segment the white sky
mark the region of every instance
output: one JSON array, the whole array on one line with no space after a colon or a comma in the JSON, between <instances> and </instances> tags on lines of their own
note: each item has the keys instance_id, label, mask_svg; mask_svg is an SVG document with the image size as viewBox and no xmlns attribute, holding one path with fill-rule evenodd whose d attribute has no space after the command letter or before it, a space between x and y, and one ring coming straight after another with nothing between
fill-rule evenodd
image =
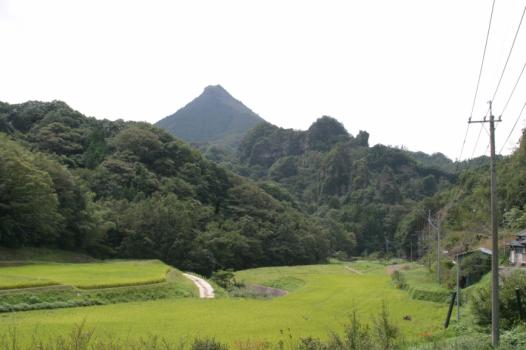
<instances>
[{"instance_id":1,"label":"white sky","mask_svg":"<svg viewBox=\"0 0 526 350\"><path fill-rule=\"evenodd\" d=\"M297 0L266 1L234 0L150 1L0 0L0 100L11 103L33 100L62 100L82 113L99 118L156 121L174 112L202 92L206 85L219 84L268 121L282 127L305 129L319 116L328 115L335 117L355 136L361 128L371 134L371 144L403 145L412 150L444 153L453 159L458 157L470 112L482 54L492 0L333 0L317 1ZM496 0L493 25L474 118L484 115L507 55L526 0ZM526 18L494 105L496 116L500 113L526 58ZM526 73L497 130L497 152L502 145L526 99ZM485 152L488 141L487 133L482 132L478 148L473 152L480 126L472 124L462 159ZM510 153L524 126L525 112L503 153Z\"/></svg>"}]
</instances>

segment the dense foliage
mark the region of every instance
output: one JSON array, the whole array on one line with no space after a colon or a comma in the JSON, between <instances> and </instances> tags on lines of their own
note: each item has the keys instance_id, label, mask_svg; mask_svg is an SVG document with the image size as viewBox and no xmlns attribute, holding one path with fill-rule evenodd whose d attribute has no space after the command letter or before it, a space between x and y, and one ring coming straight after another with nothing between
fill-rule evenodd
<instances>
[{"instance_id":1,"label":"dense foliage","mask_svg":"<svg viewBox=\"0 0 526 350\"><path fill-rule=\"evenodd\" d=\"M295 209L292 203L273 197L256 185L229 172L202 157L199 152L187 146L167 133L148 124L88 118L59 101L49 103L31 102L15 105L0 103L0 245L15 247L33 245L51 245L69 249L86 250L96 255L136 258L157 258L181 268L207 274L219 268L242 268L266 265L306 264L322 261L330 254L331 242L342 239L340 230L323 228L321 224Z\"/></svg>"},{"instance_id":2,"label":"dense foliage","mask_svg":"<svg viewBox=\"0 0 526 350\"><path fill-rule=\"evenodd\" d=\"M409 253L409 236L415 233L411 216L417 216L419 226L430 207L439 207L440 203L420 202L428 199L442 189L448 188L455 176L442 170L440 166L425 166L408 151L380 145L369 147L367 132L361 130L355 138L347 132L341 123L327 116L318 119L306 132L279 128L270 124L262 124L251 130L243 140L239 148L239 164L233 167L240 174L251 177L264 183L264 187L283 188L279 191L278 198L293 198L289 201L301 204L302 209L322 219L327 227L333 227L341 233L340 237L349 243L338 242L333 244L349 254L364 254L378 252L393 254L403 251ZM436 154L435 159L442 160L440 156ZM415 209L419 204L422 209ZM349 244L356 239L356 244Z\"/></svg>"},{"instance_id":3,"label":"dense foliage","mask_svg":"<svg viewBox=\"0 0 526 350\"><path fill-rule=\"evenodd\" d=\"M516 297L516 289L522 296L522 308L526 307L523 302L526 289L526 275L521 271L514 271L511 275L503 277L499 293L500 299L500 323L503 328L508 329L521 323L519 308ZM488 279L472 293L469 304L476 323L482 326L487 326L491 325L491 291L490 280Z\"/></svg>"}]
</instances>

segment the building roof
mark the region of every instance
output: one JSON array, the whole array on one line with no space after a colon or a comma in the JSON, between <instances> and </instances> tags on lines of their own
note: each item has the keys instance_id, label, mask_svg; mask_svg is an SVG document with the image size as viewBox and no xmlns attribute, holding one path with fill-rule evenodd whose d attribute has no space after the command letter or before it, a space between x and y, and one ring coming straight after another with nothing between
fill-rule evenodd
<instances>
[{"instance_id":1,"label":"building roof","mask_svg":"<svg viewBox=\"0 0 526 350\"><path fill-rule=\"evenodd\" d=\"M483 253L488 255L492 255L492 250L490 249L481 247L480 249L479 247L479 251Z\"/></svg>"},{"instance_id":2,"label":"building roof","mask_svg":"<svg viewBox=\"0 0 526 350\"><path fill-rule=\"evenodd\" d=\"M480 247L480 248L475 249L468 251L457 254L459 256L461 256L469 254L476 252L480 252L487 255L492 255L492 250L487 248Z\"/></svg>"},{"instance_id":3,"label":"building roof","mask_svg":"<svg viewBox=\"0 0 526 350\"><path fill-rule=\"evenodd\" d=\"M525 247L526 245L526 240L513 240L506 244L513 247Z\"/></svg>"}]
</instances>

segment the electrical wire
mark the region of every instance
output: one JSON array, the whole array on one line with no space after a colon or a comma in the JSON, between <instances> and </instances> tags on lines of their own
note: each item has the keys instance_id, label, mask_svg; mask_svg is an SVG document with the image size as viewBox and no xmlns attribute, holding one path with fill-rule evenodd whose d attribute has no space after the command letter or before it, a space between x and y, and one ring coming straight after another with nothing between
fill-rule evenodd
<instances>
[{"instance_id":1,"label":"electrical wire","mask_svg":"<svg viewBox=\"0 0 526 350\"><path fill-rule=\"evenodd\" d=\"M515 34L512 44L505 63L496 88L494 92L493 96L491 100L495 100L495 97L497 93L501 83L511 56L516 40L522 24L526 11L526 6L525 6L521 16L520 21Z\"/></svg>"},{"instance_id":2,"label":"electrical wire","mask_svg":"<svg viewBox=\"0 0 526 350\"><path fill-rule=\"evenodd\" d=\"M464 139L462 144L460 154L458 158L457 159L457 171L460 162L462 158L463 153L465 146L468 134L470 125L472 124L468 123L467 126Z\"/></svg>"},{"instance_id":3,"label":"electrical wire","mask_svg":"<svg viewBox=\"0 0 526 350\"><path fill-rule=\"evenodd\" d=\"M524 111L526 107L526 101L517 117L513 126L511 130L503 144L499 152L500 155L506 144L510 138L521 117L521 116Z\"/></svg>"},{"instance_id":4,"label":"electrical wire","mask_svg":"<svg viewBox=\"0 0 526 350\"><path fill-rule=\"evenodd\" d=\"M489 135L489 133L485 127L483 122L482 124L481 122L481 127L478 134L475 145L472 152L471 158L474 158L474 155L476 151L480 138L483 128ZM490 111L489 107L484 117L484 121L487 118L490 112Z\"/></svg>"},{"instance_id":5,"label":"electrical wire","mask_svg":"<svg viewBox=\"0 0 526 350\"><path fill-rule=\"evenodd\" d=\"M481 64L478 77L475 93L473 100L472 107L470 115L470 119L472 117L479 89L482 74L485 58L491 27L494 10L496 0L493 0L490 17L489 19L488 30L487 30L485 43L482 57Z\"/></svg>"},{"instance_id":6,"label":"electrical wire","mask_svg":"<svg viewBox=\"0 0 526 350\"><path fill-rule=\"evenodd\" d=\"M484 127L484 124L481 123L481 125L476 141L475 145L472 152L471 158L474 158L474 155L476 151L480 138L482 131Z\"/></svg>"},{"instance_id":7,"label":"electrical wire","mask_svg":"<svg viewBox=\"0 0 526 350\"><path fill-rule=\"evenodd\" d=\"M501 118L507 108L510 101L513 96L515 91L517 87L526 68L526 62L525 62L519 75L517 79L510 95L506 102L504 107L501 113L500 112L500 116Z\"/></svg>"},{"instance_id":8,"label":"electrical wire","mask_svg":"<svg viewBox=\"0 0 526 350\"><path fill-rule=\"evenodd\" d=\"M458 158L457 169L458 171L458 166L462 158L470 126L470 122L473 115L474 109L476 102L480 85L481 78L483 70L487 48L491 29L492 21L494 10L496 0L493 0L491 10L485 42L478 77L476 87L469 119L465 134L464 140L463 140L459 157ZM480 137L480 131L477 140L477 145Z\"/></svg>"}]
</instances>

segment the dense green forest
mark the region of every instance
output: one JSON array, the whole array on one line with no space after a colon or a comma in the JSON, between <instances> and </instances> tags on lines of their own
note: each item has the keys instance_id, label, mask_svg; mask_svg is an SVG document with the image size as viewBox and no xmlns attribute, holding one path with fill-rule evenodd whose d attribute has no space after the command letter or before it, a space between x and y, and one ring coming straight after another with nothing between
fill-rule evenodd
<instances>
[{"instance_id":1,"label":"dense green forest","mask_svg":"<svg viewBox=\"0 0 526 350\"><path fill-rule=\"evenodd\" d=\"M287 201L271 196L262 188L203 158L201 154L162 130L145 123L89 119L58 100L50 103L30 102L19 104L0 103L0 245L12 247L43 245L85 251L104 257L157 258L181 268L207 274L219 268L242 268L266 265L304 264L324 261L341 241L353 248L353 236L324 226L321 222L304 214Z\"/></svg>"},{"instance_id":2,"label":"dense green forest","mask_svg":"<svg viewBox=\"0 0 526 350\"><path fill-rule=\"evenodd\" d=\"M484 156L455 163L439 152L431 155L381 145L369 146L367 132L361 131L354 137L336 119L322 116L306 131L279 128L268 123L262 124L249 131L243 140L236 156L211 146L205 154L242 175L258 181L263 188L274 189L274 196L290 202L311 216L330 221L330 225L339 227L341 231L355 233L356 245L353 254L365 255L375 253L408 257L414 245L414 256L435 252L427 218L430 213L442 228L447 250L461 251L478 246L489 234L489 158ZM523 141L519 148L509 157L497 157L499 204L499 222L502 228L511 231L526 228L526 147Z\"/></svg>"},{"instance_id":3,"label":"dense green forest","mask_svg":"<svg viewBox=\"0 0 526 350\"><path fill-rule=\"evenodd\" d=\"M441 191L448 189L457 180L453 163L443 155L430 156L412 153L405 150L381 145L370 147L368 142L369 134L363 130L353 137L335 118L321 117L306 131L279 128L267 123L259 125L248 133L240 145L237 159L217 157L222 162L234 164L230 167L242 175L258 180L264 187L281 188L276 197L290 200L307 213L338 226L342 231L354 233L357 241L353 254L369 254L375 252L399 254L403 246L399 241L400 226L404 224L404 217L412 213L413 208ZM429 203L425 206L437 211L438 204ZM208 149L207 156L213 159L214 153Z\"/></svg>"}]
</instances>

